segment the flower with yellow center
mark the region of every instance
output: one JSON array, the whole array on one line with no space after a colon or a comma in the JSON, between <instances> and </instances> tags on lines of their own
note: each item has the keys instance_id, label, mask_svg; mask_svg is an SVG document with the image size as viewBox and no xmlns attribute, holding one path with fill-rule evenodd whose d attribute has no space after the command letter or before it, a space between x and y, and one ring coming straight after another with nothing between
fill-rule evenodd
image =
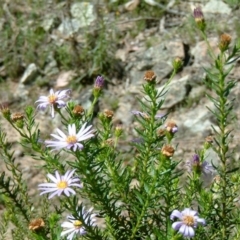
<instances>
[{"instance_id":1,"label":"flower with yellow center","mask_svg":"<svg viewBox=\"0 0 240 240\"><path fill-rule=\"evenodd\" d=\"M72 194L76 194L76 192L70 187L77 187L82 188L82 184L80 184L80 179L77 177L72 177L75 171L76 170L71 170L73 171L67 171L64 176L63 174L62 177L57 170L55 173L55 176L51 174L47 174L47 177L53 182L51 183L45 183L39 184L39 190L43 192L40 193L40 195L48 193L51 193L48 198L50 199L56 195L60 196L62 194L66 194L64 195L69 196Z\"/></svg>"},{"instance_id":2,"label":"flower with yellow center","mask_svg":"<svg viewBox=\"0 0 240 240\"><path fill-rule=\"evenodd\" d=\"M177 231L185 237L189 237L190 238L194 237L195 233L194 229L200 224L205 225L206 223L204 219L203 218L199 218L198 215L197 211L191 210L190 208L186 208L181 212L178 210L174 210L171 215L169 219L173 220L177 217L180 221L175 222L172 224L172 228Z\"/></svg>"},{"instance_id":3,"label":"flower with yellow center","mask_svg":"<svg viewBox=\"0 0 240 240\"><path fill-rule=\"evenodd\" d=\"M60 226L64 228L64 231L61 232L61 237L67 235L67 240L72 240L75 236L76 235L81 235L79 236L86 234L86 230L84 226L94 226L96 225L95 223L96 219L95 216L97 215L92 213L93 208L88 209L90 210L85 210L85 207L81 207L83 208L79 211L77 211L77 214L78 218L74 217L71 215L67 217L68 221L63 222Z\"/></svg>"},{"instance_id":4,"label":"flower with yellow center","mask_svg":"<svg viewBox=\"0 0 240 240\"><path fill-rule=\"evenodd\" d=\"M56 130L58 134L59 135L53 134L50 135L56 139L57 140L46 140L45 143L47 146L48 147L52 147L56 150L58 150L64 148L71 149L74 151L78 150L76 149L82 150L83 148L83 144L80 143L80 142L88 139L94 136L93 131L92 129L91 131L92 126L91 125L86 127L87 123L84 123L78 133L76 131L76 124L68 125L68 135L67 135L59 129L56 129Z\"/></svg>"},{"instance_id":5,"label":"flower with yellow center","mask_svg":"<svg viewBox=\"0 0 240 240\"><path fill-rule=\"evenodd\" d=\"M70 98L70 92L72 92L68 89L66 90L58 91L54 92L52 88L48 96L39 96L41 97L35 102L40 104L36 107L41 110L45 110L49 105L51 109L51 115L53 119L54 117L54 109L57 108L61 108L66 106L66 104L64 100L66 100Z\"/></svg>"}]
</instances>

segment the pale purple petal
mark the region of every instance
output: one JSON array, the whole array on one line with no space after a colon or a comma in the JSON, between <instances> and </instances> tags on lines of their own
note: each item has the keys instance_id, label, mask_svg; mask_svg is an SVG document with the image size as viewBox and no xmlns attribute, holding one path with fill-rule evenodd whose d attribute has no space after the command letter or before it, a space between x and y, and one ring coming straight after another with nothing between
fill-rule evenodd
<instances>
[{"instance_id":1,"label":"pale purple petal","mask_svg":"<svg viewBox=\"0 0 240 240\"><path fill-rule=\"evenodd\" d=\"M170 218L172 221L175 217L181 219L182 217L182 213L180 211L176 210L174 210L170 216Z\"/></svg>"},{"instance_id":2,"label":"pale purple petal","mask_svg":"<svg viewBox=\"0 0 240 240\"><path fill-rule=\"evenodd\" d=\"M206 225L206 223L205 219L201 218L197 218L197 220L196 221L201 224L204 225Z\"/></svg>"},{"instance_id":3,"label":"pale purple petal","mask_svg":"<svg viewBox=\"0 0 240 240\"><path fill-rule=\"evenodd\" d=\"M172 224L172 228L177 231L178 229L179 231L179 228L184 224L181 222L175 222Z\"/></svg>"}]
</instances>

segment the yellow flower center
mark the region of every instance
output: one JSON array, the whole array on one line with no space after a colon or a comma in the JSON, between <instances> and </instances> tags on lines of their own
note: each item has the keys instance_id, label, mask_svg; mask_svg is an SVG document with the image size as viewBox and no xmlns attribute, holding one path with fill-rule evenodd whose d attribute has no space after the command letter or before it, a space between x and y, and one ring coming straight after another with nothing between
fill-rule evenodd
<instances>
[{"instance_id":1,"label":"yellow flower center","mask_svg":"<svg viewBox=\"0 0 240 240\"><path fill-rule=\"evenodd\" d=\"M76 136L68 136L66 140L67 143L69 144L73 144L77 142L77 140Z\"/></svg>"},{"instance_id":2,"label":"yellow flower center","mask_svg":"<svg viewBox=\"0 0 240 240\"><path fill-rule=\"evenodd\" d=\"M64 189L68 187L68 183L65 181L60 181L57 185L58 188L60 189Z\"/></svg>"},{"instance_id":3,"label":"yellow flower center","mask_svg":"<svg viewBox=\"0 0 240 240\"><path fill-rule=\"evenodd\" d=\"M193 226L194 224L194 217L190 216L184 216L183 219L184 224L186 224L188 226Z\"/></svg>"},{"instance_id":4,"label":"yellow flower center","mask_svg":"<svg viewBox=\"0 0 240 240\"><path fill-rule=\"evenodd\" d=\"M73 224L76 229L78 229L82 226L82 222L78 220L76 220L76 222L75 220Z\"/></svg>"},{"instance_id":5,"label":"yellow flower center","mask_svg":"<svg viewBox=\"0 0 240 240\"><path fill-rule=\"evenodd\" d=\"M56 95L52 94L48 96L48 99L49 103L54 104L55 103L57 99Z\"/></svg>"}]
</instances>

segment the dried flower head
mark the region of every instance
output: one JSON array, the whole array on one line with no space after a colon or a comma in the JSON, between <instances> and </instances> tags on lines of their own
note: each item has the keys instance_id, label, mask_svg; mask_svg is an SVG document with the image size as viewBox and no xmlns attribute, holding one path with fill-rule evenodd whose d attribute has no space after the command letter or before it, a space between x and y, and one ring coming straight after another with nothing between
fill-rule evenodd
<instances>
[{"instance_id":1,"label":"dried flower head","mask_svg":"<svg viewBox=\"0 0 240 240\"><path fill-rule=\"evenodd\" d=\"M17 127L21 129L24 127L24 115L21 113L16 113L11 116L12 122L14 122Z\"/></svg>"},{"instance_id":2,"label":"dried flower head","mask_svg":"<svg viewBox=\"0 0 240 240\"><path fill-rule=\"evenodd\" d=\"M9 120L10 120L11 113L9 107L9 103L8 102L4 102L0 104L0 110L5 118Z\"/></svg>"},{"instance_id":3,"label":"dried flower head","mask_svg":"<svg viewBox=\"0 0 240 240\"><path fill-rule=\"evenodd\" d=\"M112 118L114 114L114 112L110 110L104 110L104 116L108 118Z\"/></svg>"},{"instance_id":4,"label":"dried flower head","mask_svg":"<svg viewBox=\"0 0 240 240\"><path fill-rule=\"evenodd\" d=\"M200 224L205 225L206 223L205 219L201 218L198 217L198 215L197 211L191 210L190 208L186 208L181 212L178 210L174 210L170 216L170 219L173 220L177 217L180 221L175 222L172 224L172 228L177 231L182 235L185 237L189 237L190 238L194 237L195 233L194 229Z\"/></svg>"},{"instance_id":5,"label":"dried flower head","mask_svg":"<svg viewBox=\"0 0 240 240\"><path fill-rule=\"evenodd\" d=\"M220 38L219 49L223 52L227 50L229 46L229 43L230 45L232 39L231 36L225 33L221 35Z\"/></svg>"},{"instance_id":6,"label":"dried flower head","mask_svg":"<svg viewBox=\"0 0 240 240\"><path fill-rule=\"evenodd\" d=\"M144 76L144 80L148 82L152 82L156 80L156 76L154 72L151 70L147 71L146 71Z\"/></svg>"},{"instance_id":7,"label":"dried flower head","mask_svg":"<svg viewBox=\"0 0 240 240\"><path fill-rule=\"evenodd\" d=\"M198 7L194 9L193 14L194 18L198 28L202 31L204 31L206 26L203 13L200 7Z\"/></svg>"},{"instance_id":8,"label":"dried flower head","mask_svg":"<svg viewBox=\"0 0 240 240\"><path fill-rule=\"evenodd\" d=\"M105 146L111 147L114 146L114 139L110 138L106 140L102 143L103 148Z\"/></svg>"},{"instance_id":9,"label":"dried flower head","mask_svg":"<svg viewBox=\"0 0 240 240\"><path fill-rule=\"evenodd\" d=\"M166 134L166 130L161 128L159 129L157 129L157 136L160 137L164 137Z\"/></svg>"},{"instance_id":10,"label":"dried flower head","mask_svg":"<svg viewBox=\"0 0 240 240\"><path fill-rule=\"evenodd\" d=\"M24 115L21 113L16 113L12 115L11 118L13 122L17 122L16 121L24 119Z\"/></svg>"},{"instance_id":11,"label":"dried flower head","mask_svg":"<svg viewBox=\"0 0 240 240\"><path fill-rule=\"evenodd\" d=\"M169 145L166 145L162 147L161 151L164 156L168 157L172 157L175 151L173 147Z\"/></svg>"},{"instance_id":12,"label":"dried flower head","mask_svg":"<svg viewBox=\"0 0 240 240\"><path fill-rule=\"evenodd\" d=\"M44 227L45 225L45 224L42 218L40 218L32 220L29 224L29 230L34 230L32 231L36 230L40 230L39 229Z\"/></svg>"},{"instance_id":13,"label":"dried flower head","mask_svg":"<svg viewBox=\"0 0 240 240\"><path fill-rule=\"evenodd\" d=\"M74 106L74 109L72 111L74 115L79 116L83 115L84 111L84 109L81 105L78 105Z\"/></svg>"},{"instance_id":14,"label":"dried flower head","mask_svg":"<svg viewBox=\"0 0 240 240\"><path fill-rule=\"evenodd\" d=\"M214 139L212 135L210 135L206 137L205 140L207 143L213 143L214 141Z\"/></svg>"},{"instance_id":15,"label":"dried flower head","mask_svg":"<svg viewBox=\"0 0 240 240\"><path fill-rule=\"evenodd\" d=\"M178 128L175 122L174 121L170 121L168 122L167 122L165 126L166 130L167 131L174 134L175 133L178 131Z\"/></svg>"},{"instance_id":16,"label":"dried flower head","mask_svg":"<svg viewBox=\"0 0 240 240\"><path fill-rule=\"evenodd\" d=\"M212 145L214 141L214 137L211 135L210 135L206 137L205 140L204 147L205 149L209 149Z\"/></svg>"}]
</instances>

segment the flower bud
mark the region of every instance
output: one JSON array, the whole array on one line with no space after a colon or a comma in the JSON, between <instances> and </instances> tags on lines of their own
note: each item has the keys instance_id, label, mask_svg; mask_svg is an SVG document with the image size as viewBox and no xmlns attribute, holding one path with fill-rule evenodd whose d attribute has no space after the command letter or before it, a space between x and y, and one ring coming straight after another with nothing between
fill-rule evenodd
<instances>
[{"instance_id":1,"label":"flower bud","mask_svg":"<svg viewBox=\"0 0 240 240\"><path fill-rule=\"evenodd\" d=\"M102 76L98 76L95 81L93 92L94 97L97 98L99 97L104 84L104 78Z\"/></svg>"},{"instance_id":2,"label":"flower bud","mask_svg":"<svg viewBox=\"0 0 240 240\"><path fill-rule=\"evenodd\" d=\"M180 68L181 70L182 65L183 67L183 63L182 59L181 59L178 57L174 59L172 65L173 65L173 69L177 72Z\"/></svg>"},{"instance_id":3,"label":"flower bud","mask_svg":"<svg viewBox=\"0 0 240 240\"><path fill-rule=\"evenodd\" d=\"M0 104L0 110L2 113L4 117L5 118L9 121L11 121L11 113L9 108L9 104L6 102L4 102Z\"/></svg>"},{"instance_id":4,"label":"flower bud","mask_svg":"<svg viewBox=\"0 0 240 240\"><path fill-rule=\"evenodd\" d=\"M206 137L205 140L204 147L205 149L209 149L212 145L214 141L214 139L212 135L210 135Z\"/></svg>"},{"instance_id":5,"label":"flower bud","mask_svg":"<svg viewBox=\"0 0 240 240\"><path fill-rule=\"evenodd\" d=\"M203 13L200 7L198 7L194 9L193 15L198 28L199 28L203 33L206 27L206 24L204 18Z\"/></svg>"},{"instance_id":6,"label":"flower bud","mask_svg":"<svg viewBox=\"0 0 240 240\"><path fill-rule=\"evenodd\" d=\"M118 125L117 125L115 129L115 135L116 137L120 137L122 135L123 131L123 130L122 126Z\"/></svg>"},{"instance_id":7,"label":"flower bud","mask_svg":"<svg viewBox=\"0 0 240 240\"><path fill-rule=\"evenodd\" d=\"M98 76L95 81L94 89L95 88L102 89L104 84L104 78L102 76Z\"/></svg>"},{"instance_id":8,"label":"flower bud","mask_svg":"<svg viewBox=\"0 0 240 240\"><path fill-rule=\"evenodd\" d=\"M17 113L13 114L11 118L13 123L15 123L16 126L21 129L24 127L24 115L20 113Z\"/></svg>"}]
</instances>

